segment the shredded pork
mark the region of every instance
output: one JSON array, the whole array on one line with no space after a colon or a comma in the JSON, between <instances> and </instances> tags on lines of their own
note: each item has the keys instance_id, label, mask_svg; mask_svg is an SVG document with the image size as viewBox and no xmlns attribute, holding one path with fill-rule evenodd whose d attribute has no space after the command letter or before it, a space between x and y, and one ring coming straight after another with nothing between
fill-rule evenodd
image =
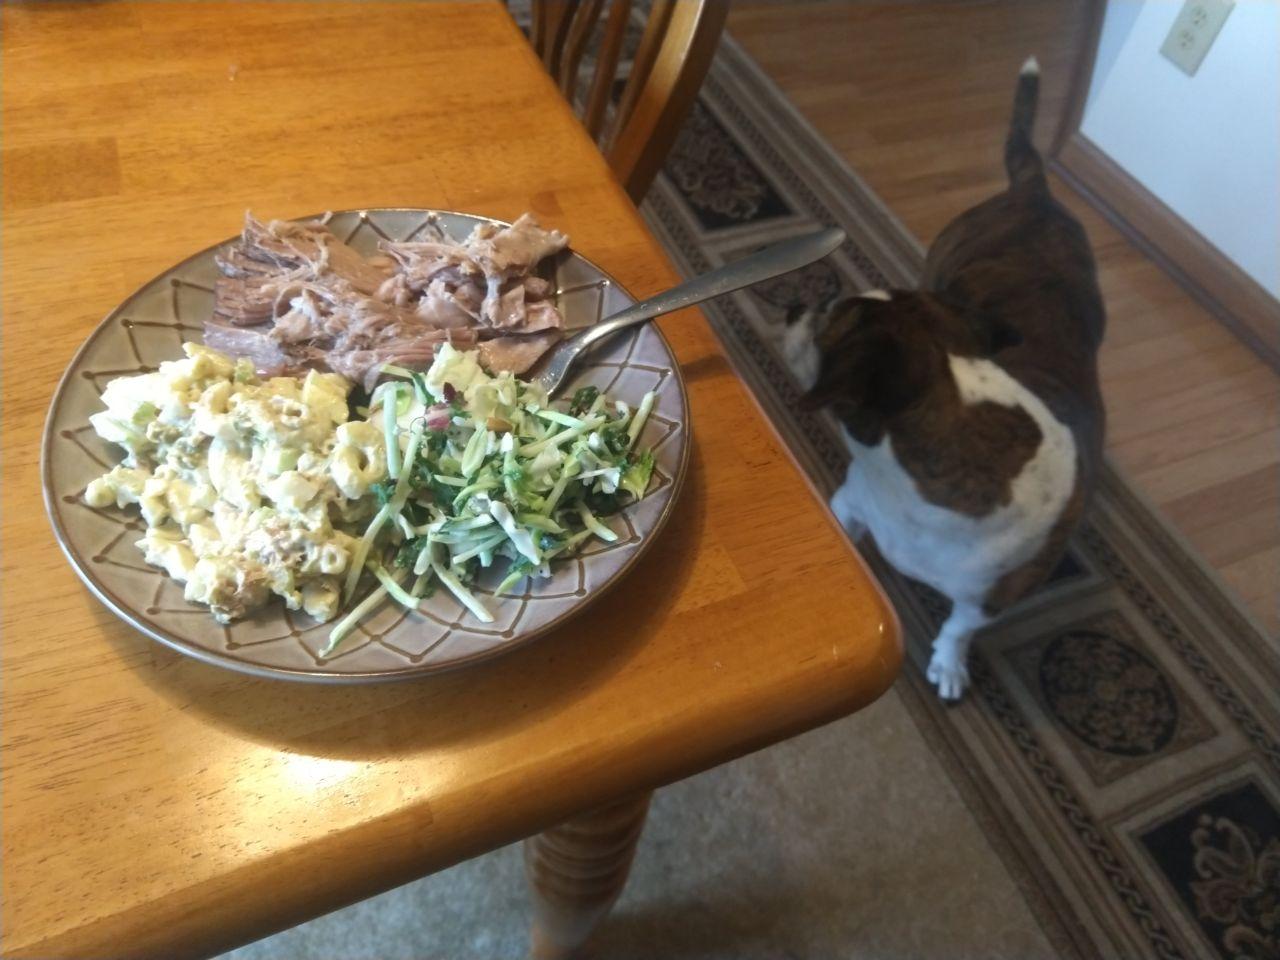
<instances>
[{"instance_id":1,"label":"shredded pork","mask_svg":"<svg viewBox=\"0 0 1280 960\"><path fill-rule=\"evenodd\" d=\"M560 336L564 321L553 301L553 284L531 273L539 262L565 248L568 238L556 231L545 231L527 214L508 227L480 223L463 242L454 241L436 227L433 239L380 243L381 255L365 258L321 224L274 221L264 223L247 214L242 237L215 257L223 276L216 281L213 316L205 323L205 344L230 355L249 357L261 375L295 374L313 368L333 370L372 388L384 363L422 370L430 365L437 345L447 342L464 349L479 346L483 362L493 370L526 371Z\"/></svg>"}]
</instances>

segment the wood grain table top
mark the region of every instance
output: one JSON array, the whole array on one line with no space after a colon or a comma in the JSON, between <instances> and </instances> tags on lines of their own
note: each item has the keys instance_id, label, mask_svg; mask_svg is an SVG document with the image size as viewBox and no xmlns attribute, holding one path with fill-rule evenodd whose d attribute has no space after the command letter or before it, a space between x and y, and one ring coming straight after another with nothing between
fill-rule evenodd
<instances>
[{"instance_id":1,"label":"wood grain table top","mask_svg":"<svg viewBox=\"0 0 1280 960\"><path fill-rule=\"evenodd\" d=\"M500 846L606 802L678 779L856 710L886 690L901 663L897 623L883 596L730 369L705 321L693 310L660 321L688 381L694 437L690 473L671 522L646 557L587 615L504 658L413 683L324 688L250 678L187 659L129 629L93 598L58 550L41 502L38 443L53 389L76 348L110 309L157 272L236 231L247 206L270 218L370 206L433 206L511 219L529 209L641 297L675 283L677 276L499 3L309 3L8 3L3 14L3 422L2 426L3 952L6 957L205 956Z\"/></svg>"}]
</instances>

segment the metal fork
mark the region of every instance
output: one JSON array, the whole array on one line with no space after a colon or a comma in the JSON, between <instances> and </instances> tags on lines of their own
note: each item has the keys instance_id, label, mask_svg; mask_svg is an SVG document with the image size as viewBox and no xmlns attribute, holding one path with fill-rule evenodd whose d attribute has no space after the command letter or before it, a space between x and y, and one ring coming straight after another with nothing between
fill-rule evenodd
<instances>
[{"instance_id":1,"label":"metal fork","mask_svg":"<svg viewBox=\"0 0 1280 960\"><path fill-rule=\"evenodd\" d=\"M565 382L569 372L578 359L602 341L618 332L657 317L795 270L821 259L837 249L845 240L844 231L832 228L785 241L696 277L667 291L628 307L558 343L543 356L527 379L554 395Z\"/></svg>"}]
</instances>

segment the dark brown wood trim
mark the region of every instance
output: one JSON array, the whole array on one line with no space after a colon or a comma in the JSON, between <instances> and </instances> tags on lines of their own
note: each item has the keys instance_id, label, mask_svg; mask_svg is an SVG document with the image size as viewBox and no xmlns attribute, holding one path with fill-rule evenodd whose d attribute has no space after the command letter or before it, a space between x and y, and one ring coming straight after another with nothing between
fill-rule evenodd
<instances>
[{"instance_id":1,"label":"dark brown wood trim","mask_svg":"<svg viewBox=\"0 0 1280 960\"><path fill-rule=\"evenodd\" d=\"M1086 23L1068 86L1065 103L1048 152L1049 157L1057 156L1074 133L1079 130L1092 79L1106 8L1106 0L1086 0Z\"/></svg>"},{"instance_id":2,"label":"dark brown wood trim","mask_svg":"<svg viewBox=\"0 0 1280 960\"><path fill-rule=\"evenodd\" d=\"M1276 298L1136 180L1077 129L1070 134L1050 162L1051 168L1096 207L1113 225L1270 364L1280 370L1280 301Z\"/></svg>"}]
</instances>

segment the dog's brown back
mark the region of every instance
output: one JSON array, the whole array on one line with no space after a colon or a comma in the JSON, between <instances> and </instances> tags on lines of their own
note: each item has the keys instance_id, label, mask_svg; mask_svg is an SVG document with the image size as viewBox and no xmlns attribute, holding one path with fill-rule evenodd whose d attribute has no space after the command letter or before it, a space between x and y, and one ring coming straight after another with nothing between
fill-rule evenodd
<instances>
[{"instance_id":1,"label":"dog's brown back","mask_svg":"<svg viewBox=\"0 0 1280 960\"><path fill-rule=\"evenodd\" d=\"M992 356L992 360L1043 399L1056 416L1069 426L1088 455L1082 457L1087 473L1101 456L1105 417L1097 374L1096 355L1105 331L1105 312L1096 281L1094 260L1082 225L1050 195L1042 162L1030 139L1038 87L1038 70L1025 68L1019 80L1005 158L1010 181L1008 190L960 215L942 231L928 252L922 287L989 316L1015 330L1020 341Z\"/></svg>"},{"instance_id":2,"label":"dog's brown back","mask_svg":"<svg viewBox=\"0 0 1280 960\"><path fill-rule=\"evenodd\" d=\"M1097 283L1094 259L1083 227L1050 193L1041 158L1030 140L1040 79L1033 59L1019 78L1004 158L1010 181L1008 190L957 217L938 237L928 253L922 287L1015 330L1018 341L992 356L991 360L1036 394L1074 434L1078 452L1076 489L1070 502L1035 560L999 581L986 599L986 611L994 614L1026 594L1049 575L1090 498L1101 462L1105 425L1105 410L1099 385L1096 356L1105 332L1105 311Z\"/></svg>"}]
</instances>

